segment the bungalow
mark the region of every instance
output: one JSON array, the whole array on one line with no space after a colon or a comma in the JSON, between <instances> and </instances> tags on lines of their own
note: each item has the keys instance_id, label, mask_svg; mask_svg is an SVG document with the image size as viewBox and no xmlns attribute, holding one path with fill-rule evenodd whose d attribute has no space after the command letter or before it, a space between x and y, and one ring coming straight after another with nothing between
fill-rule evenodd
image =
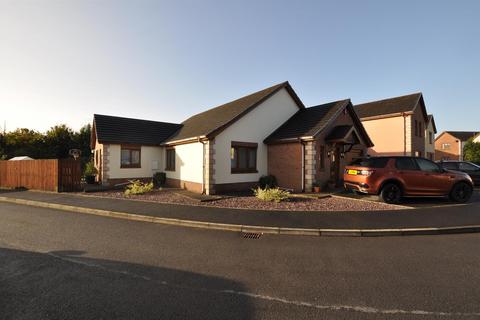
<instances>
[{"instance_id":1,"label":"bungalow","mask_svg":"<svg viewBox=\"0 0 480 320\"><path fill-rule=\"evenodd\" d=\"M341 182L343 167L348 161L366 154L366 148L374 146L354 111L349 99L312 107L307 109L288 82L284 82L193 116L180 124L98 115L94 115L92 134L92 147L95 165L99 171L98 179L102 184L111 185L131 179L150 179L155 172L166 172L167 185L209 194L249 189L256 184L262 175L275 174L280 186L298 191L310 191L313 183Z\"/></svg>"},{"instance_id":2,"label":"bungalow","mask_svg":"<svg viewBox=\"0 0 480 320\"><path fill-rule=\"evenodd\" d=\"M470 139L475 137L479 133L474 131L444 131L439 135L435 141L436 156L436 160L463 160L463 151L465 143Z\"/></svg>"},{"instance_id":3,"label":"bungalow","mask_svg":"<svg viewBox=\"0 0 480 320\"><path fill-rule=\"evenodd\" d=\"M397 155L402 156L414 156L423 157L427 156L426 139L425 134L429 121L422 93L413 94L356 105L354 108L367 132L375 145L367 151L370 156L393 156Z\"/></svg>"}]
</instances>

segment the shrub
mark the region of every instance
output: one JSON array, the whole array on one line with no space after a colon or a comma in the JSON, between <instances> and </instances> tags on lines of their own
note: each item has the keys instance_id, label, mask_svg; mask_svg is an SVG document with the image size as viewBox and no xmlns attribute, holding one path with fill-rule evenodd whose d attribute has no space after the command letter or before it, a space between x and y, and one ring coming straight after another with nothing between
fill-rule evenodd
<instances>
[{"instance_id":1,"label":"shrub","mask_svg":"<svg viewBox=\"0 0 480 320\"><path fill-rule=\"evenodd\" d=\"M276 188L267 188L263 189L259 187L257 189L253 189L253 190L255 197L261 200L266 201L272 201L277 203L288 200L290 195L290 192Z\"/></svg>"},{"instance_id":2,"label":"shrub","mask_svg":"<svg viewBox=\"0 0 480 320\"><path fill-rule=\"evenodd\" d=\"M130 184L126 187L126 189L124 193L128 196L133 195L137 195L147 193L152 191L154 187L153 182L147 183L143 183L139 180L135 180Z\"/></svg>"},{"instance_id":3,"label":"shrub","mask_svg":"<svg viewBox=\"0 0 480 320\"><path fill-rule=\"evenodd\" d=\"M153 182L155 187L159 187L165 185L166 181L166 173L164 172L158 172L153 175Z\"/></svg>"},{"instance_id":4,"label":"shrub","mask_svg":"<svg viewBox=\"0 0 480 320\"><path fill-rule=\"evenodd\" d=\"M469 141L465 143L464 150L464 158L466 161L470 161L476 163L480 163L480 143L477 143L473 142L473 139L470 139Z\"/></svg>"},{"instance_id":5,"label":"shrub","mask_svg":"<svg viewBox=\"0 0 480 320\"><path fill-rule=\"evenodd\" d=\"M278 186L277 183L276 177L272 175L263 175L265 176L261 176L259 180L259 187L262 189L270 188L274 188Z\"/></svg>"},{"instance_id":6,"label":"shrub","mask_svg":"<svg viewBox=\"0 0 480 320\"><path fill-rule=\"evenodd\" d=\"M88 161L90 162L86 163L84 171L84 176L87 176L96 175L98 172L94 165L93 161Z\"/></svg>"}]
</instances>

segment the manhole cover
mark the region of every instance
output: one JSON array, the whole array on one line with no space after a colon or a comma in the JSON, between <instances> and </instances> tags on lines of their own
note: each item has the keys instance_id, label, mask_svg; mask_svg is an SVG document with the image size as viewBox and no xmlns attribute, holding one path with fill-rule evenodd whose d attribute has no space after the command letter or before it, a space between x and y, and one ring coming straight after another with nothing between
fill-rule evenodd
<instances>
[{"instance_id":1,"label":"manhole cover","mask_svg":"<svg viewBox=\"0 0 480 320\"><path fill-rule=\"evenodd\" d=\"M264 233L255 233L249 232L246 232L242 233L243 238L250 239L256 239L260 238L263 234Z\"/></svg>"}]
</instances>

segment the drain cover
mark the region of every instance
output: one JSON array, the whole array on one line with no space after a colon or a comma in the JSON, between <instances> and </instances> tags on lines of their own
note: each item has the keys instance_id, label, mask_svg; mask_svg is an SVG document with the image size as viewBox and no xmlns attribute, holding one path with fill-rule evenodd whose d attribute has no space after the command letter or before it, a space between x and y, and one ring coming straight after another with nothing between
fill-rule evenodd
<instances>
[{"instance_id":1,"label":"drain cover","mask_svg":"<svg viewBox=\"0 0 480 320\"><path fill-rule=\"evenodd\" d=\"M246 232L242 233L243 238L250 239L256 239L260 238L263 234L264 233L255 233L249 232Z\"/></svg>"}]
</instances>

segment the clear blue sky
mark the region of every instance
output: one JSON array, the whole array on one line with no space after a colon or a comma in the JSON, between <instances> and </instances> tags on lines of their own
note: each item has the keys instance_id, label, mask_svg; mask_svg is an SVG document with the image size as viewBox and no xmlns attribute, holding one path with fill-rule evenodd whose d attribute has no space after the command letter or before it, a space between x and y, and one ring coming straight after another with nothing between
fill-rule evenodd
<instances>
[{"instance_id":1,"label":"clear blue sky","mask_svg":"<svg viewBox=\"0 0 480 320\"><path fill-rule=\"evenodd\" d=\"M422 91L430 114L434 113L439 130L480 130L480 5L480 1L209 1L197 1L41 0L0 0L0 126L7 120L7 129L26 127L44 130L57 123L66 123L76 129L92 120L92 113L98 113L173 122L180 122L193 114L279 82L288 80L306 105L311 106L338 99L350 98L357 103Z\"/></svg>"}]
</instances>

